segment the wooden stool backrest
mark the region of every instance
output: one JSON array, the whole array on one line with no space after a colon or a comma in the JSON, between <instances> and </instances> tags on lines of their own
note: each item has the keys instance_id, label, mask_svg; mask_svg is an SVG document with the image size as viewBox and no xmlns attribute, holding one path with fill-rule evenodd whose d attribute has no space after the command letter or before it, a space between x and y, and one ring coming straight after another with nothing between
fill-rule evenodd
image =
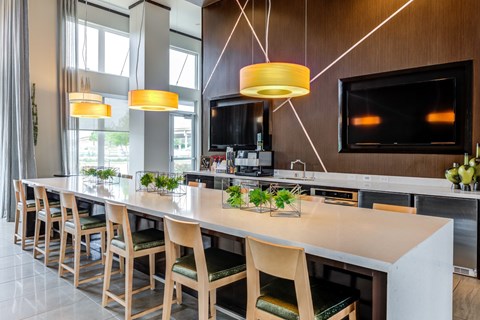
<instances>
[{"instance_id":1,"label":"wooden stool backrest","mask_svg":"<svg viewBox=\"0 0 480 320\"><path fill-rule=\"evenodd\" d=\"M192 187L205 188L206 188L206 183L205 183L190 181L189 183L188 181L188 186Z\"/></svg>"},{"instance_id":2,"label":"wooden stool backrest","mask_svg":"<svg viewBox=\"0 0 480 320\"><path fill-rule=\"evenodd\" d=\"M201 234L200 225L196 223L180 221L166 216L164 218L164 228L167 263L167 268L172 268L173 264L180 256L180 246L193 248L198 282L208 283L208 277L205 256Z\"/></svg>"},{"instance_id":3,"label":"wooden stool backrest","mask_svg":"<svg viewBox=\"0 0 480 320\"><path fill-rule=\"evenodd\" d=\"M405 206L393 205L377 203L373 203L373 209L376 210L392 211L393 212L403 213L416 214L417 211L416 208L412 207Z\"/></svg>"},{"instance_id":4,"label":"wooden stool backrest","mask_svg":"<svg viewBox=\"0 0 480 320\"><path fill-rule=\"evenodd\" d=\"M105 203L106 220L107 242L109 246L115 235L114 230L114 224L119 224L121 227L117 229L117 234L118 238L124 242L126 247L125 251L133 257L133 244L130 226L128 216L128 211L125 205L117 204L107 201Z\"/></svg>"},{"instance_id":5,"label":"wooden stool backrest","mask_svg":"<svg viewBox=\"0 0 480 320\"><path fill-rule=\"evenodd\" d=\"M75 229L79 232L81 227L80 223L80 219L77 206L76 199L73 193L63 192L61 192L60 197L61 207L62 221L64 225L67 220L69 220L69 217L67 213L67 209L70 209L72 213L73 219L75 225Z\"/></svg>"},{"instance_id":6,"label":"wooden stool backrest","mask_svg":"<svg viewBox=\"0 0 480 320\"><path fill-rule=\"evenodd\" d=\"M48 221L51 219L49 203L46 190L45 187L41 186L34 186L34 191L35 203L37 212L43 209L44 209L45 213L46 220Z\"/></svg>"},{"instance_id":7,"label":"wooden stool backrest","mask_svg":"<svg viewBox=\"0 0 480 320\"><path fill-rule=\"evenodd\" d=\"M247 282L248 300L247 308L252 312L255 307L257 298L260 296L260 278L259 271L278 277L294 281L300 319L314 319L314 314L305 252L303 248L287 246L283 246L267 242L247 236L246 241ZM251 316L247 309L247 317Z\"/></svg>"},{"instance_id":8,"label":"wooden stool backrest","mask_svg":"<svg viewBox=\"0 0 480 320\"><path fill-rule=\"evenodd\" d=\"M22 203L23 206L26 206L26 198L21 180L13 180L15 196L16 203Z\"/></svg>"}]
</instances>

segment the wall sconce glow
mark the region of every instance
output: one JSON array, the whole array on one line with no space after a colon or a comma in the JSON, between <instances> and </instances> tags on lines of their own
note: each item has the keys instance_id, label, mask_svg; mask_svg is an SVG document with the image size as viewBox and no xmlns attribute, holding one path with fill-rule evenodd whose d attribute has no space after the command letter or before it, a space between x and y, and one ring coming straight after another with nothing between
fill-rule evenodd
<instances>
[{"instance_id":1,"label":"wall sconce glow","mask_svg":"<svg viewBox=\"0 0 480 320\"><path fill-rule=\"evenodd\" d=\"M249 65L240 70L240 93L246 96L264 98L288 98L306 95L310 92L310 69L302 65L287 63L269 62Z\"/></svg>"},{"instance_id":2,"label":"wall sconce glow","mask_svg":"<svg viewBox=\"0 0 480 320\"><path fill-rule=\"evenodd\" d=\"M78 103L70 103L70 116L80 118L93 118L97 119L106 118L111 118L111 106L107 104L99 103L80 102Z\"/></svg>"},{"instance_id":3,"label":"wall sconce glow","mask_svg":"<svg viewBox=\"0 0 480 320\"><path fill-rule=\"evenodd\" d=\"M178 94L172 92L156 90L130 90L128 94L128 104L130 109L148 111L172 111L178 109Z\"/></svg>"},{"instance_id":4,"label":"wall sconce glow","mask_svg":"<svg viewBox=\"0 0 480 320\"><path fill-rule=\"evenodd\" d=\"M432 112L427 115L426 120L427 122L432 123L454 123L455 121L455 114L452 110L448 112Z\"/></svg>"},{"instance_id":5,"label":"wall sconce glow","mask_svg":"<svg viewBox=\"0 0 480 320\"><path fill-rule=\"evenodd\" d=\"M72 103L88 102L89 103L99 103L99 104L103 103L103 98L101 95L89 92L71 92L73 93L69 93L69 102Z\"/></svg>"},{"instance_id":6,"label":"wall sconce glow","mask_svg":"<svg viewBox=\"0 0 480 320\"><path fill-rule=\"evenodd\" d=\"M362 117L356 117L351 119L350 121L353 126L366 126L379 125L381 122L381 118L378 116L366 116Z\"/></svg>"}]
</instances>

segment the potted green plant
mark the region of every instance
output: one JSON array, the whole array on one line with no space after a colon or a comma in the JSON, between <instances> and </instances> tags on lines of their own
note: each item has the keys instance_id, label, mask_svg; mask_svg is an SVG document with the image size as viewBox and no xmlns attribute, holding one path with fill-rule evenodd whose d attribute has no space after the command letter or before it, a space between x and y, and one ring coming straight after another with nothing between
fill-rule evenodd
<instances>
[{"instance_id":1,"label":"potted green plant","mask_svg":"<svg viewBox=\"0 0 480 320\"><path fill-rule=\"evenodd\" d=\"M271 208L270 215L276 217L282 216L289 217L300 217L301 213L301 201L298 200L302 191L300 185L284 184L272 184L269 189L272 199L270 203Z\"/></svg>"},{"instance_id":2,"label":"potted green plant","mask_svg":"<svg viewBox=\"0 0 480 320\"><path fill-rule=\"evenodd\" d=\"M155 185L158 191L163 192L164 192L165 188L166 188L169 177L166 175L160 175L155 178Z\"/></svg>"},{"instance_id":3,"label":"potted green plant","mask_svg":"<svg viewBox=\"0 0 480 320\"><path fill-rule=\"evenodd\" d=\"M229 197L225 199L225 201L222 200L222 207L225 208L240 208L242 204L244 204L242 189L240 185L236 185L234 186L230 186L224 191L228 196ZM222 197L223 199L223 195L222 193Z\"/></svg>"},{"instance_id":4,"label":"potted green plant","mask_svg":"<svg viewBox=\"0 0 480 320\"><path fill-rule=\"evenodd\" d=\"M154 191L155 189L155 179L158 173L157 172L149 171L141 171L136 173L136 191Z\"/></svg>"},{"instance_id":5,"label":"potted green plant","mask_svg":"<svg viewBox=\"0 0 480 320\"><path fill-rule=\"evenodd\" d=\"M96 176L99 180L99 183L113 182L112 179L112 178L117 176L117 170L114 168L106 168L102 169L97 169L96 172Z\"/></svg>"},{"instance_id":6,"label":"potted green plant","mask_svg":"<svg viewBox=\"0 0 480 320\"><path fill-rule=\"evenodd\" d=\"M268 189L267 185L262 185L258 183L254 184L248 183L242 183L240 187L241 187L241 192L245 189L245 199L241 205L240 209L260 213L268 212L271 208L270 203L272 199L271 195Z\"/></svg>"}]
</instances>

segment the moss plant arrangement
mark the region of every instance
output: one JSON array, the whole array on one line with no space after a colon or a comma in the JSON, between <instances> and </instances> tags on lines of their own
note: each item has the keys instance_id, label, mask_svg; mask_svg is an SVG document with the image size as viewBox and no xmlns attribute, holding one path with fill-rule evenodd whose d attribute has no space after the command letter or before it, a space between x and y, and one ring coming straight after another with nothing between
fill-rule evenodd
<instances>
[{"instance_id":1,"label":"moss plant arrangement","mask_svg":"<svg viewBox=\"0 0 480 320\"><path fill-rule=\"evenodd\" d=\"M277 191L277 192L273 197L273 201L274 201L277 208L284 209L285 205L289 205L296 201L296 197L295 196L290 190L285 189L281 189Z\"/></svg>"},{"instance_id":2,"label":"moss plant arrangement","mask_svg":"<svg viewBox=\"0 0 480 320\"><path fill-rule=\"evenodd\" d=\"M271 195L267 190L263 191L261 188L257 188L252 190L249 192L249 202L253 204L254 206L258 208L258 207L266 204L271 201Z\"/></svg>"},{"instance_id":3,"label":"moss plant arrangement","mask_svg":"<svg viewBox=\"0 0 480 320\"><path fill-rule=\"evenodd\" d=\"M153 173L149 172L146 172L140 179L140 181L141 185L147 188L148 188L148 186L154 182L155 178Z\"/></svg>"},{"instance_id":4,"label":"moss plant arrangement","mask_svg":"<svg viewBox=\"0 0 480 320\"><path fill-rule=\"evenodd\" d=\"M241 186L238 185L234 186L229 186L225 191L229 196L227 200L227 202L231 207L236 208L240 208L240 206L245 203L244 202L242 198Z\"/></svg>"}]
</instances>

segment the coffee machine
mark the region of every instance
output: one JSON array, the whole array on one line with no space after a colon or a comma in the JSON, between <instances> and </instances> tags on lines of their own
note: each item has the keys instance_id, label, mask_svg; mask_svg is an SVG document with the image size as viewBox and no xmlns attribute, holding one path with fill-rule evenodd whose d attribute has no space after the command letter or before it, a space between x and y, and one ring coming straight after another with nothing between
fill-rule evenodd
<instances>
[{"instance_id":1,"label":"coffee machine","mask_svg":"<svg viewBox=\"0 0 480 320\"><path fill-rule=\"evenodd\" d=\"M235 164L236 170L235 174L241 176L253 176L257 177L262 176L273 176L273 151L243 150L238 150L235 160Z\"/></svg>"}]
</instances>

